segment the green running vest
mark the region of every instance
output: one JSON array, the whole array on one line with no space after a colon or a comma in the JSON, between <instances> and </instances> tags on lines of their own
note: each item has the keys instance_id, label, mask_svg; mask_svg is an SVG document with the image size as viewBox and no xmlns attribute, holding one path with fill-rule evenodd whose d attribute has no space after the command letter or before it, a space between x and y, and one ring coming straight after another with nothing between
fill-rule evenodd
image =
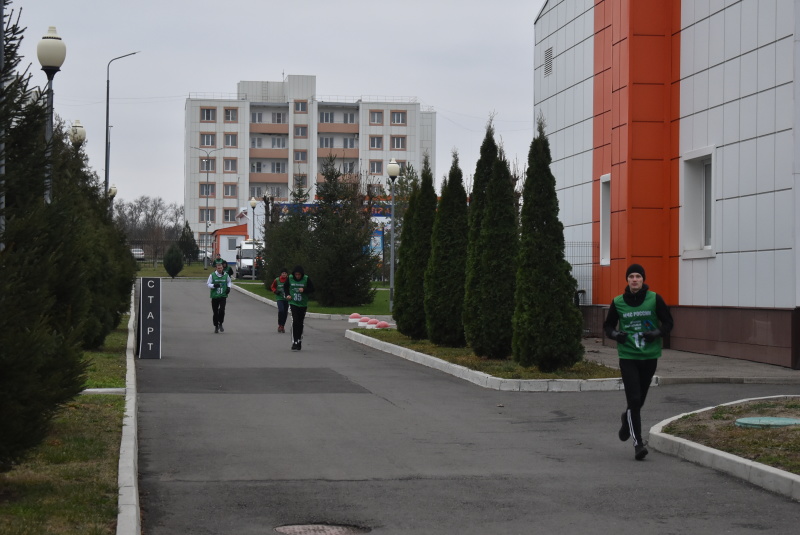
<instances>
[{"instance_id":1,"label":"green running vest","mask_svg":"<svg viewBox=\"0 0 800 535\"><path fill-rule=\"evenodd\" d=\"M224 271L222 275L218 275L215 270L212 274L212 283L220 283L220 288L211 288L210 295L211 299L218 298L226 298L227 296L226 292L227 288L227 284L228 276Z\"/></svg>"},{"instance_id":2,"label":"green running vest","mask_svg":"<svg viewBox=\"0 0 800 535\"><path fill-rule=\"evenodd\" d=\"M644 360L660 358L662 351L662 338L658 337L652 342L647 343L641 333L659 328L659 323L656 313L656 296L654 292L648 291L642 304L636 308L625 303L622 295L615 297L614 302L619 318L620 330L626 332L628 336L624 343L617 345L619 358Z\"/></svg>"},{"instance_id":3,"label":"green running vest","mask_svg":"<svg viewBox=\"0 0 800 535\"><path fill-rule=\"evenodd\" d=\"M289 304L297 306L304 307L308 307L308 298L305 292L302 293L298 291L301 288L305 288L309 277L305 274L299 281L295 279L294 275L289 275L290 289L290 299Z\"/></svg>"}]
</instances>

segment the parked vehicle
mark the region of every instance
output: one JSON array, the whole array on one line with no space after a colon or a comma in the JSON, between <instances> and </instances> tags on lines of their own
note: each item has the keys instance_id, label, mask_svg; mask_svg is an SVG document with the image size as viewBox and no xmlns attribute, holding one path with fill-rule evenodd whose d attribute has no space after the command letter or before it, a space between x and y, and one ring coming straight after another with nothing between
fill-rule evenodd
<instances>
[{"instance_id":1,"label":"parked vehicle","mask_svg":"<svg viewBox=\"0 0 800 535\"><path fill-rule=\"evenodd\" d=\"M139 261L140 260L145 260L145 254L143 249L139 248L131 248L130 251L135 260Z\"/></svg>"},{"instance_id":2,"label":"parked vehicle","mask_svg":"<svg viewBox=\"0 0 800 535\"><path fill-rule=\"evenodd\" d=\"M237 263L236 268L236 277L248 276L253 277L257 265L262 262L261 257L264 245L262 241L258 240L246 240L237 245L237 250L236 259Z\"/></svg>"}]
</instances>

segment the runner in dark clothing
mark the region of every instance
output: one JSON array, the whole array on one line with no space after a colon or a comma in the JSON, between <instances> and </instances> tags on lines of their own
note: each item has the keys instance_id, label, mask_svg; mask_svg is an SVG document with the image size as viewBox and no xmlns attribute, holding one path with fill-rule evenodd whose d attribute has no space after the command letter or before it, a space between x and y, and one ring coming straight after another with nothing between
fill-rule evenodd
<instances>
[{"instance_id":1,"label":"runner in dark clothing","mask_svg":"<svg viewBox=\"0 0 800 535\"><path fill-rule=\"evenodd\" d=\"M304 321L307 310L309 295L314 292L314 287L309 277L305 275L303 267L298 265L294 268L291 276L289 277L284 286L284 293L289 300L292 318L292 334L293 342L291 348L293 350L301 350Z\"/></svg>"}]
</instances>

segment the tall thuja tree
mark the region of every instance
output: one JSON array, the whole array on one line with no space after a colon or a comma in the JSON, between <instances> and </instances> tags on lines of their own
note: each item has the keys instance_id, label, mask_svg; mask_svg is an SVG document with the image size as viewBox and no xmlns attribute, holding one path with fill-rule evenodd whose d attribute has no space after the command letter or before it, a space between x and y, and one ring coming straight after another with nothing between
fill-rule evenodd
<instances>
[{"instance_id":1,"label":"tall thuja tree","mask_svg":"<svg viewBox=\"0 0 800 535\"><path fill-rule=\"evenodd\" d=\"M361 183L359 175L343 175L336 167L334 157L330 157L323 162L321 169L324 181L317 186L317 205L312 216L314 255L313 262L306 269L315 283L315 299L323 306L354 306L370 303L374 300L375 290L370 283L377 270L378 258L371 253L370 244L374 228L370 211L366 205L365 185Z\"/></svg>"},{"instance_id":2,"label":"tall thuja tree","mask_svg":"<svg viewBox=\"0 0 800 535\"><path fill-rule=\"evenodd\" d=\"M412 193L405 216L402 240L399 249L399 260L395 283L395 294L393 316L400 332L414 339L424 339L427 333L426 314L424 303L425 294L423 286L425 272L431 252L431 237L436 216L437 198L433 183L433 175L430 165L429 154L424 155L420 186Z\"/></svg>"},{"instance_id":3,"label":"tall thuja tree","mask_svg":"<svg viewBox=\"0 0 800 535\"><path fill-rule=\"evenodd\" d=\"M5 173L0 187L5 198L5 228L0 237L4 247L0 254L0 309L5 311L0 339L0 472L9 470L32 448L42 441L58 408L78 394L83 387L85 366L80 347L80 333L64 321L69 303L60 302L51 292L53 281L60 280L63 285L73 284L76 274L59 272L55 265L59 257L71 252L60 239L51 240L52 212L57 208L43 203L45 148L43 136L46 115L43 104L29 88L29 75L18 71L20 61L19 48L23 31L5 1L6 18L3 22L5 60L0 74L4 87L0 101L0 124L4 145Z\"/></svg>"},{"instance_id":4,"label":"tall thuja tree","mask_svg":"<svg viewBox=\"0 0 800 535\"><path fill-rule=\"evenodd\" d=\"M508 162L500 150L487 186L483 221L478 239L478 249L480 253L480 265L477 287L482 305L478 338L480 343L475 351L477 355L495 359L505 359L511 354L513 331L512 324L517 252L518 248L518 230L514 186Z\"/></svg>"},{"instance_id":5,"label":"tall thuja tree","mask_svg":"<svg viewBox=\"0 0 800 535\"><path fill-rule=\"evenodd\" d=\"M425 273L425 295L424 302L428 338L435 344L452 347L463 347L465 343L464 328L461 317L463 308L466 273L465 268L468 244L468 226L467 197L463 182L463 175L459 165L458 154L454 150L452 163L448 177L442 188L441 196L431 239L431 254Z\"/></svg>"},{"instance_id":6,"label":"tall thuja tree","mask_svg":"<svg viewBox=\"0 0 800 535\"><path fill-rule=\"evenodd\" d=\"M524 366L536 366L541 370L547 372L570 367L582 359L584 349L582 343L582 315L573 300L576 285L569 263L565 260L563 226L558 217L559 210L554 177L550 169L551 157L549 142L544 132L544 120L540 117L538 121L538 132L531 145L523 193L523 203L521 217L521 241L519 254L514 319L513 358Z\"/></svg>"},{"instance_id":7,"label":"tall thuja tree","mask_svg":"<svg viewBox=\"0 0 800 535\"><path fill-rule=\"evenodd\" d=\"M486 199L486 191L495 163L498 158L498 148L494 138L494 130L491 120L486 129L486 134L480 149L480 154L473 180L473 188L469 201L469 240L466 269L464 308L462 315L467 344L479 355L485 354L486 348L482 323L482 311L485 306L496 306L482 302L480 285L487 275L481 272L481 253L479 242L480 234L484 219L484 211Z\"/></svg>"}]
</instances>

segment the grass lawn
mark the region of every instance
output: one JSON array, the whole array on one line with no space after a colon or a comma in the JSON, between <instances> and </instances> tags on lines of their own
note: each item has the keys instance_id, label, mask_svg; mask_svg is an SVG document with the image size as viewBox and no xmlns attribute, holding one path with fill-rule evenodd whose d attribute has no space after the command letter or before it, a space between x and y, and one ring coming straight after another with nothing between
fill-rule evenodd
<instances>
[{"instance_id":1,"label":"grass lawn","mask_svg":"<svg viewBox=\"0 0 800 535\"><path fill-rule=\"evenodd\" d=\"M368 316L377 315L389 315L389 291L378 289L375 296L373 303L364 305L348 307L323 307L313 300L309 301L308 312L315 313L349 315L353 313L357 313ZM275 301L275 296L269 289L265 288L264 283L260 281L249 281L245 279L240 279L234 283L249 291L260 296Z\"/></svg>"}]
</instances>

